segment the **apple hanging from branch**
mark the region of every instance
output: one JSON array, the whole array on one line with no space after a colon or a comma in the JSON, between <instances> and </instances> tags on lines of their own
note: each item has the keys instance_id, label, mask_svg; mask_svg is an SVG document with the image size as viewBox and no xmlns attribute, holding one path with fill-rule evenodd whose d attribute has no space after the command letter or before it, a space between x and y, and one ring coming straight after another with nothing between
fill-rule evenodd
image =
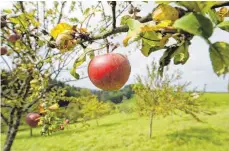
<instances>
[{"instance_id":1,"label":"apple hanging from branch","mask_svg":"<svg viewBox=\"0 0 229 151\"><path fill-rule=\"evenodd\" d=\"M37 126L40 119L40 115L37 113L31 113L27 114L26 118L26 122L29 126L33 128Z\"/></svg>"},{"instance_id":2,"label":"apple hanging from branch","mask_svg":"<svg viewBox=\"0 0 229 151\"><path fill-rule=\"evenodd\" d=\"M8 41L14 43L21 38L21 36L17 34L13 34L9 36Z\"/></svg>"},{"instance_id":3,"label":"apple hanging from branch","mask_svg":"<svg viewBox=\"0 0 229 151\"><path fill-rule=\"evenodd\" d=\"M6 47L1 47L0 51L1 49L1 55L4 55L8 53L6 52L8 52Z\"/></svg>"},{"instance_id":4,"label":"apple hanging from branch","mask_svg":"<svg viewBox=\"0 0 229 151\"><path fill-rule=\"evenodd\" d=\"M97 56L92 59L89 64L88 69L88 74L91 81L95 86L101 89L106 90L112 91L115 90L119 90L127 81L129 77L131 71L131 67L128 59L124 55L116 53L108 53L108 54Z\"/></svg>"}]
</instances>

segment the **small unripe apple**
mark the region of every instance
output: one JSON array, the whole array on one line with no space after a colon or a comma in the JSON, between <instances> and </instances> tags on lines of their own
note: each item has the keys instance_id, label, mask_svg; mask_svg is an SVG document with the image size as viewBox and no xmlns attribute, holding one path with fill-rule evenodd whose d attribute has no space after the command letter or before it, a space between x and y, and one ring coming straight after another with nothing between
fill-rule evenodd
<instances>
[{"instance_id":1,"label":"small unripe apple","mask_svg":"<svg viewBox=\"0 0 229 151\"><path fill-rule=\"evenodd\" d=\"M37 126L40 119L40 115L37 113L29 113L28 115L27 113L26 119L26 123L31 127L36 127Z\"/></svg>"},{"instance_id":2,"label":"small unripe apple","mask_svg":"<svg viewBox=\"0 0 229 151\"><path fill-rule=\"evenodd\" d=\"M67 119L63 122L66 124L69 124L70 120L69 122L69 119Z\"/></svg>"},{"instance_id":3,"label":"small unripe apple","mask_svg":"<svg viewBox=\"0 0 229 151\"><path fill-rule=\"evenodd\" d=\"M108 53L108 54L97 56L92 59L89 64L88 69L88 74L91 81L95 86L101 89L106 90L111 90L109 91L115 90L119 90L127 81L129 77L131 71L131 67L129 62L127 58L124 55L116 53Z\"/></svg>"},{"instance_id":4,"label":"small unripe apple","mask_svg":"<svg viewBox=\"0 0 229 151\"><path fill-rule=\"evenodd\" d=\"M13 42L13 43L20 39L21 37L21 36L17 34L13 34L9 36L8 41Z\"/></svg>"},{"instance_id":5,"label":"small unripe apple","mask_svg":"<svg viewBox=\"0 0 229 151\"><path fill-rule=\"evenodd\" d=\"M60 125L60 130L64 130L64 125Z\"/></svg>"},{"instance_id":6,"label":"small unripe apple","mask_svg":"<svg viewBox=\"0 0 229 151\"><path fill-rule=\"evenodd\" d=\"M7 48L3 47L1 47L1 55L3 55L7 54L8 50L7 52Z\"/></svg>"}]
</instances>

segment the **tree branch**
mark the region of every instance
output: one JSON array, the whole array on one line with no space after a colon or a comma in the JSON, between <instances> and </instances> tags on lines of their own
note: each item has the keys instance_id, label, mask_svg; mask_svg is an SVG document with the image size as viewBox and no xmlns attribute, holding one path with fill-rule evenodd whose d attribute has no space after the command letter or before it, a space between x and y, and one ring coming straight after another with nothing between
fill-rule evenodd
<instances>
[{"instance_id":1,"label":"tree branch","mask_svg":"<svg viewBox=\"0 0 229 151\"><path fill-rule=\"evenodd\" d=\"M16 107L12 108L10 112L10 116L8 124L8 130L7 134L8 133L7 135L8 137L11 132L11 130L13 127L13 123L14 119L13 121L14 117L14 113L16 108L14 108Z\"/></svg>"},{"instance_id":2,"label":"tree branch","mask_svg":"<svg viewBox=\"0 0 229 151\"><path fill-rule=\"evenodd\" d=\"M112 15L113 21L112 26L113 24L113 31L116 27L116 1L113 1L109 4L111 4L112 10Z\"/></svg>"},{"instance_id":3,"label":"tree branch","mask_svg":"<svg viewBox=\"0 0 229 151\"><path fill-rule=\"evenodd\" d=\"M117 27L114 29L109 31L102 35L95 35L93 38L92 36L90 40L93 40L91 41L96 40L103 39L110 36L111 35L124 32L128 32L129 29L128 26L124 25L124 26ZM143 23L147 22L152 21L152 19L151 14L149 14L145 17L140 19L139 22Z\"/></svg>"},{"instance_id":4,"label":"tree branch","mask_svg":"<svg viewBox=\"0 0 229 151\"><path fill-rule=\"evenodd\" d=\"M1 107L9 108L13 108L13 107L7 104L5 104L1 102Z\"/></svg>"},{"instance_id":5,"label":"tree branch","mask_svg":"<svg viewBox=\"0 0 229 151\"><path fill-rule=\"evenodd\" d=\"M213 9L225 6L229 6L229 2L224 2L224 3L212 6L211 9Z\"/></svg>"},{"instance_id":6,"label":"tree branch","mask_svg":"<svg viewBox=\"0 0 229 151\"><path fill-rule=\"evenodd\" d=\"M57 23L58 24L59 24L63 15L63 11L66 1L62 2L61 8L59 16Z\"/></svg>"},{"instance_id":7,"label":"tree branch","mask_svg":"<svg viewBox=\"0 0 229 151\"><path fill-rule=\"evenodd\" d=\"M8 119L1 113L1 117L6 124L7 125L9 125Z\"/></svg>"},{"instance_id":8,"label":"tree branch","mask_svg":"<svg viewBox=\"0 0 229 151\"><path fill-rule=\"evenodd\" d=\"M105 24L101 26L103 26L106 25L106 27L101 31L101 33L104 31L109 27L112 22L111 22L108 24L107 20L106 20L106 15L105 14L103 5L102 5L102 8L103 8L103 15L105 19ZM126 5L125 8L116 16L116 20L127 9L129 5ZM102 4L102 3L101 3Z\"/></svg>"},{"instance_id":9,"label":"tree branch","mask_svg":"<svg viewBox=\"0 0 229 151\"><path fill-rule=\"evenodd\" d=\"M37 98L33 100L30 104L27 104L29 105L25 107L23 111L23 112L27 112L31 107L41 99L46 92L47 89L44 89Z\"/></svg>"}]
</instances>

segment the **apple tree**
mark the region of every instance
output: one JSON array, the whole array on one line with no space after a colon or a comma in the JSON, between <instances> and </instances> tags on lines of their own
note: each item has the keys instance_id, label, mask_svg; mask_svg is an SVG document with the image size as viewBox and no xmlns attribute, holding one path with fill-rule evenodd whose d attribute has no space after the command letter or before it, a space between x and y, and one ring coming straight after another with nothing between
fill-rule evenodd
<instances>
[{"instance_id":1,"label":"apple tree","mask_svg":"<svg viewBox=\"0 0 229 151\"><path fill-rule=\"evenodd\" d=\"M1 98L1 107L7 110L8 114L1 113L1 118L8 124L8 130L6 139L3 150L8 151L10 150L18 130L23 113L27 113L36 104L42 103L42 99L48 101L47 96L47 92L56 92L52 89L56 84L50 84L51 79L55 81L65 71L69 71L72 78L63 82L69 82L85 78L77 70L80 66L88 61L96 59L103 53L108 57L117 49L122 46L126 47L132 43L138 43L137 48L141 51L144 56L148 56L153 52L161 50L165 52L159 62L159 73L163 74L163 69L173 60L174 64L185 64L189 57L189 53L188 48L191 44L191 39L195 36L201 36L209 45L209 51L213 69L218 76L228 73L229 62L228 57L229 44L222 42L213 43L208 39L212 35L215 28L219 28L228 32L228 22L226 19L229 15L227 7L229 2L157 2L156 5L151 2L139 2L142 4L152 5L152 10L145 16L140 16L141 8L134 2L129 1L118 2L114 1L102 2L96 2L88 6L83 2L74 1L70 2L28 2L19 1L21 2L12 2L12 7L1 10L1 60L5 65L0 67L6 69L10 74L6 76L6 83L2 85ZM126 63L118 67L114 64L106 65L110 60L103 65L107 67L108 74L102 71L105 69L102 64L98 71L97 82L104 85L108 84L107 81L114 83L113 87L109 87L110 90L117 89L115 83L119 83L119 88L125 84L126 80L119 74L121 69L128 75L129 68L122 68L128 64ZM121 33L128 33L121 44L113 42L113 39ZM175 44L170 44L167 42L171 39L175 39ZM113 74L120 75L114 80L112 80ZM0 76L4 76L4 71ZM93 25L95 22L100 24Z\"/></svg>"},{"instance_id":2,"label":"apple tree","mask_svg":"<svg viewBox=\"0 0 229 151\"><path fill-rule=\"evenodd\" d=\"M175 114L179 114L177 113L183 112L190 115L199 122L203 122L196 114L203 113L210 115L214 113L206 109L201 106L204 102L205 99L202 96L203 92L191 91L187 89L191 82L187 82L181 83L181 74L178 70L173 73L169 73L168 70L169 69L165 70L162 77L158 74L158 70L159 66L153 61L151 67L147 65L147 76L143 76L139 75L137 77L137 83L133 85L133 89L135 93L136 97L136 108L140 116L146 115L150 117L149 128L149 133L150 139L152 136L152 126L153 118L160 116L164 117L168 115Z\"/></svg>"}]
</instances>

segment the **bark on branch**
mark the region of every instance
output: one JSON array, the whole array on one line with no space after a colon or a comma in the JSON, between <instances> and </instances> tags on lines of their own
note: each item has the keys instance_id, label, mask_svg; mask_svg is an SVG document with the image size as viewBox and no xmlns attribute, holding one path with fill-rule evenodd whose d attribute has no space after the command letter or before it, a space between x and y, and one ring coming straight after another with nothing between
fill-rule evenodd
<instances>
[{"instance_id":1,"label":"bark on branch","mask_svg":"<svg viewBox=\"0 0 229 151\"><path fill-rule=\"evenodd\" d=\"M62 2L61 8L59 16L57 23L58 24L59 24L63 15L63 11L66 1Z\"/></svg>"},{"instance_id":2,"label":"bark on branch","mask_svg":"<svg viewBox=\"0 0 229 151\"><path fill-rule=\"evenodd\" d=\"M113 24L113 31L116 27L116 1L113 1L109 4L111 4L112 10L112 15L113 21L112 26Z\"/></svg>"},{"instance_id":3,"label":"bark on branch","mask_svg":"<svg viewBox=\"0 0 229 151\"><path fill-rule=\"evenodd\" d=\"M1 113L1 116L2 120L7 124L5 125L9 125L8 119Z\"/></svg>"},{"instance_id":4,"label":"bark on branch","mask_svg":"<svg viewBox=\"0 0 229 151\"><path fill-rule=\"evenodd\" d=\"M110 36L114 34L125 32L128 32L129 29L127 25L123 25L125 26L116 27L116 28L105 33L101 35L96 35L92 37L91 38L92 41L96 40L103 39ZM140 19L139 22L143 23L147 22L152 21L151 13L146 16Z\"/></svg>"}]
</instances>

